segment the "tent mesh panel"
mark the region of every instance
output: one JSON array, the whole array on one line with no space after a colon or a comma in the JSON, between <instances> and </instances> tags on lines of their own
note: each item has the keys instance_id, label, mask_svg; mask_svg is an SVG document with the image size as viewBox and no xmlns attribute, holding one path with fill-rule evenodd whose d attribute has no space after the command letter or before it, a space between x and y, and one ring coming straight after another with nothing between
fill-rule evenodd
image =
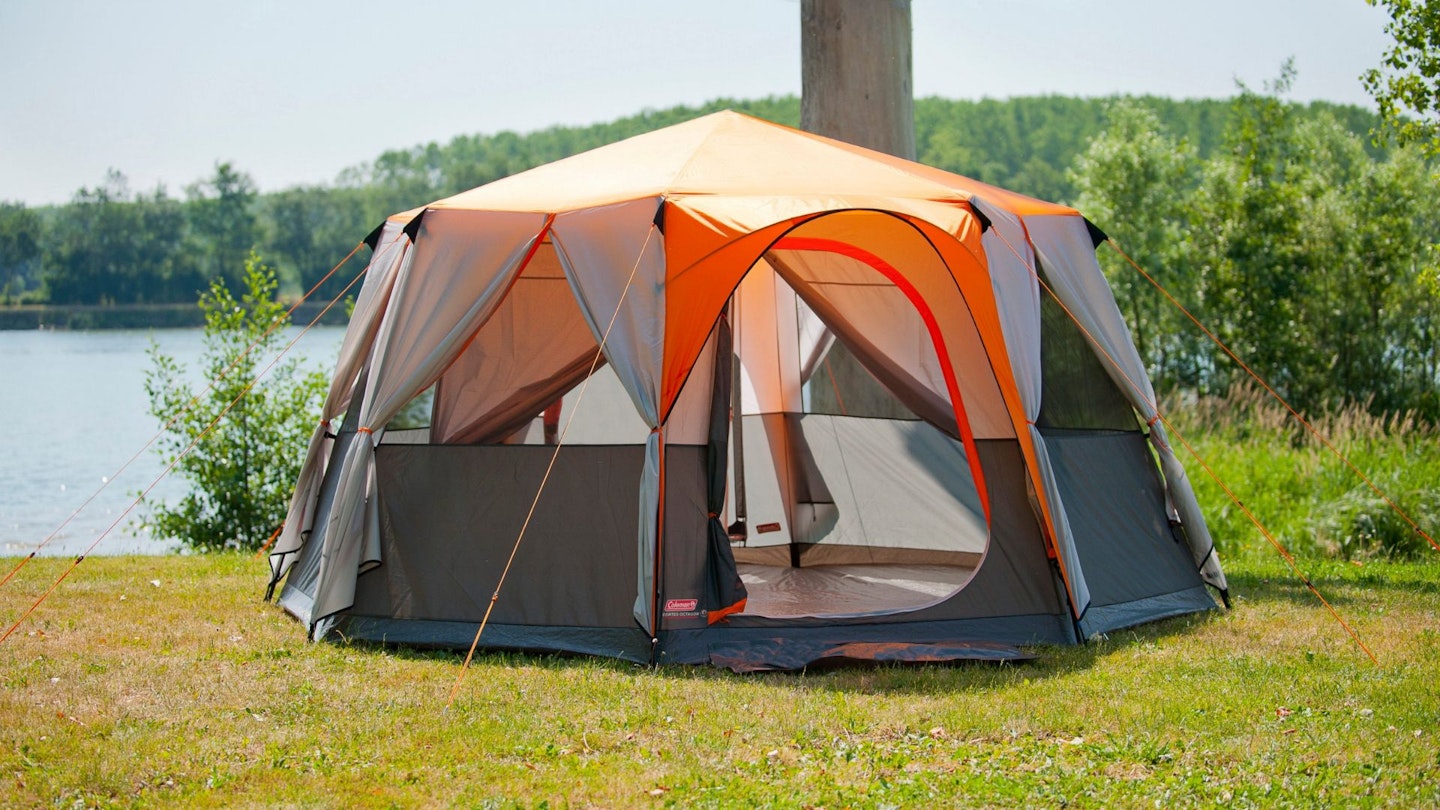
<instances>
[{"instance_id":1,"label":"tent mesh panel","mask_svg":"<svg viewBox=\"0 0 1440 810\"><path fill-rule=\"evenodd\" d=\"M876 379L841 341L836 340L831 346L820 366L806 385L805 413L907 420L915 420L919 418Z\"/></svg>"},{"instance_id":2,"label":"tent mesh panel","mask_svg":"<svg viewBox=\"0 0 1440 810\"><path fill-rule=\"evenodd\" d=\"M1043 384L1043 397L1037 424L1043 428L1116 430L1137 431L1139 424L1133 409L1103 367L1093 347L1064 308L1048 292L1041 295L1041 349Z\"/></svg>"}]
</instances>

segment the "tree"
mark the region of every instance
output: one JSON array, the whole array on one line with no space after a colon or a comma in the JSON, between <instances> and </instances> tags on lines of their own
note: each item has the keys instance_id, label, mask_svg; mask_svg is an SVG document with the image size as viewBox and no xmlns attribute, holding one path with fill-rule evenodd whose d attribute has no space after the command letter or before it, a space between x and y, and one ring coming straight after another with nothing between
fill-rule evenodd
<instances>
[{"instance_id":1,"label":"tree","mask_svg":"<svg viewBox=\"0 0 1440 810\"><path fill-rule=\"evenodd\" d=\"M28 291L38 286L42 223L36 213L20 203L0 203L0 303L22 298Z\"/></svg>"},{"instance_id":2,"label":"tree","mask_svg":"<svg viewBox=\"0 0 1440 810\"><path fill-rule=\"evenodd\" d=\"M1310 193L1321 227L1311 227L1330 268L1322 277L1323 292L1311 316L1320 325L1315 334L1323 365L1315 371L1328 384L1330 404L1347 401L1367 403L1373 413L1414 410L1433 422L1440 414L1438 398L1440 350L1440 299L1433 284L1440 228L1440 181L1415 147L1398 150L1383 161L1363 160L1363 143L1352 134L1314 122L1301 129L1311 151L1316 156L1317 174ZM1321 137L1336 145L1332 150L1319 146Z\"/></svg>"},{"instance_id":3,"label":"tree","mask_svg":"<svg viewBox=\"0 0 1440 810\"><path fill-rule=\"evenodd\" d=\"M70 204L60 209L51 228L43 256L43 271L47 298L53 303L66 304L113 303L124 284L121 279L130 260L128 240L133 231L133 223L127 222L129 193L128 182L123 174L112 169L107 174L105 182L93 188L83 188L76 192Z\"/></svg>"},{"instance_id":4,"label":"tree","mask_svg":"<svg viewBox=\"0 0 1440 810\"><path fill-rule=\"evenodd\" d=\"M1425 281L1433 272L1437 226L1436 181L1416 149L1401 149L1378 161L1347 125L1326 114L1303 119L1275 96L1287 89L1294 72L1288 65L1266 95L1241 88L1227 134L1228 152L1206 163L1190 226L1204 318L1227 345L1299 409L1315 412L1359 402L1379 414L1415 409L1430 420L1436 417L1437 299ZM1244 379L1237 369L1212 352L1203 385L1211 393L1223 393L1229 384Z\"/></svg>"},{"instance_id":5,"label":"tree","mask_svg":"<svg viewBox=\"0 0 1440 810\"><path fill-rule=\"evenodd\" d=\"M912 29L910 0L801 0L802 105L801 129L913 160L916 154L912 67Z\"/></svg>"},{"instance_id":6,"label":"tree","mask_svg":"<svg viewBox=\"0 0 1440 810\"><path fill-rule=\"evenodd\" d=\"M912 29L910 0L801 0L801 46L802 78L801 129L912 160L916 157L911 45ZM899 416L907 413L892 396L877 385L843 343L835 342L823 362L833 385L816 385L812 390L812 407L820 412Z\"/></svg>"},{"instance_id":7,"label":"tree","mask_svg":"<svg viewBox=\"0 0 1440 810\"><path fill-rule=\"evenodd\" d=\"M205 281L197 264L185 249L186 219L182 202L168 196L164 187L157 187L150 195L140 194L134 198L135 248L136 302L183 303L194 301L205 289Z\"/></svg>"},{"instance_id":8,"label":"tree","mask_svg":"<svg viewBox=\"0 0 1440 810\"><path fill-rule=\"evenodd\" d=\"M1310 159L1294 136L1296 117L1293 107L1278 98L1293 84L1294 68L1287 60L1280 77L1261 94L1244 87L1232 103L1232 117L1226 133L1226 151L1205 165L1190 230L1203 294L1202 319L1207 320L1218 336L1255 370L1303 408L1310 403L1300 371L1315 365L1313 331L1318 324L1303 317L1299 307L1310 298L1311 286L1327 268L1317 266L1302 237L1309 201L1297 179ZM1213 393L1222 393L1243 375L1225 362L1214 364L1201 382Z\"/></svg>"},{"instance_id":9,"label":"tree","mask_svg":"<svg viewBox=\"0 0 1440 810\"><path fill-rule=\"evenodd\" d=\"M194 251L205 279L222 278L233 294L244 290L244 282L238 273L246 264L246 257L258 244L260 233L255 208L257 194L253 180L249 175L236 169L227 161L216 165L215 175L208 179L187 187L188 200L186 211Z\"/></svg>"},{"instance_id":10,"label":"tree","mask_svg":"<svg viewBox=\"0 0 1440 810\"><path fill-rule=\"evenodd\" d=\"M1432 156L1440 154L1440 0L1365 0L1369 5L1382 7L1391 18L1384 31L1394 39L1394 45L1383 55L1381 67L1373 68L1362 74L1361 79L1366 89L1375 99L1388 129L1379 132L1380 137L1391 135L1401 144L1419 144Z\"/></svg>"},{"instance_id":11,"label":"tree","mask_svg":"<svg viewBox=\"0 0 1440 810\"><path fill-rule=\"evenodd\" d=\"M364 218L364 203L361 191L351 188L297 187L263 196L259 205L262 222L266 223L264 254L273 258L281 272L283 284L298 286L299 291L309 290L343 257L375 223ZM328 300L341 292L353 276L353 270L350 274L337 273L316 293L317 300Z\"/></svg>"},{"instance_id":12,"label":"tree","mask_svg":"<svg viewBox=\"0 0 1440 810\"><path fill-rule=\"evenodd\" d=\"M253 253L244 261L243 292L238 300L218 277L199 301L206 317L204 367L214 387L196 392L186 380L184 367L152 345L152 365L145 382L151 414L167 425L157 450L167 465L172 463L193 487L176 505L153 504L147 523L163 536L177 538L194 550L251 549L259 547L283 520L325 386L325 377L319 372L302 373L295 358L276 362L262 382L256 382L281 343L281 330L273 328L285 319L284 308L275 300L276 274Z\"/></svg>"},{"instance_id":13,"label":"tree","mask_svg":"<svg viewBox=\"0 0 1440 810\"><path fill-rule=\"evenodd\" d=\"M1187 295L1197 287L1185 255L1188 200L1199 164L1194 150L1185 141L1177 142L1164 131L1156 113L1134 100L1124 99L1110 106L1108 130L1093 139L1067 176L1078 192L1076 206L1099 225L1124 251L1174 295ZM1129 324L1135 343L1153 378L1169 384L1194 386L1197 381L1195 331L1149 281L1109 250L1100 255L1118 303Z\"/></svg>"},{"instance_id":14,"label":"tree","mask_svg":"<svg viewBox=\"0 0 1440 810\"><path fill-rule=\"evenodd\" d=\"M102 304L172 302L192 299L197 291L196 278L183 253L184 219L178 202L168 197L162 186L150 194L131 194L125 175L112 169L103 184L78 191L70 204L56 211L42 247L43 282L51 304Z\"/></svg>"}]
</instances>

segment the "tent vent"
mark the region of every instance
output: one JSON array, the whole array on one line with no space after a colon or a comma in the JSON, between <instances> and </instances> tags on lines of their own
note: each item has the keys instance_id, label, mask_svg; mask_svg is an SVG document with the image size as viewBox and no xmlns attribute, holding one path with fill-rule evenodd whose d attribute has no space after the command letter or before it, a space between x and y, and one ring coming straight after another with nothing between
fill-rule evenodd
<instances>
[{"instance_id":1,"label":"tent vent","mask_svg":"<svg viewBox=\"0 0 1440 810\"><path fill-rule=\"evenodd\" d=\"M980 223L982 234L988 231L992 226L992 222L988 216L976 205L972 202L970 206L970 210Z\"/></svg>"},{"instance_id":2,"label":"tent vent","mask_svg":"<svg viewBox=\"0 0 1440 810\"><path fill-rule=\"evenodd\" d=\"M379 225L372 230L364 239L364 243L368 245L372 251L377 249L378 243L387 222L382 221Z\"/></svg>"},{"instance_id":3,"label":"tent vent","mask_svg":"<svg viewBox=\"0 0 1440 810\"><path fill-rule=\"evenodd\" d=\"M1099 245L1108 240L1108 236L1097 226L1087 218L1082 217L1092 241L1094 247L1098 249Z\"/></svg>"},{"instance_id":4,"label":"tent vent","mask_svg":"<svg viewBox=\"0 0 1440 810\"><path fill-rule=\"evenodd\" d=\"M421 210L405 227L403 232L413 245L416 238L420 226L425 214L430 209L426 208Z\"/></svg>"}]
</instances>

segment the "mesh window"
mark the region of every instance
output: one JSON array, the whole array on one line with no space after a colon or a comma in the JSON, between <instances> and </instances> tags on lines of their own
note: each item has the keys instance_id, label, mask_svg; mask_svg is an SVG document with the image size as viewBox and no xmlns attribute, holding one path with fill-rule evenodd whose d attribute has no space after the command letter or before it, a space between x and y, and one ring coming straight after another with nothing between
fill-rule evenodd
<instances>
[{"instance_id":1,"label":"mesh window","mask_svg":"<svg viewBox=\"0 0 1440 810\"><path fill-rule=\"evenodd\" d=\"M429 428L431 424L434 398L434 385L423 391L407 403L390 421L386 427L386 431L410 430L422 428Z\"/></svg>"},{"instance_id":2,"label":"mesh window","mask_svg":"<svg viewBox=\"0 0 1440 810\"><path fill-rule=\"evenodd\" d=\"M1138 431L1139 424L1132 407L1104 369L1094 349L1072 318L1047 290L1041 294L1041 353L1043 378L1041 407L1037 424L1044 428Z\"/></svg>"},{"instance_id":3,"label":"mesh window","mask_svg":"<svg viewBox=\"0 0 1440 810\"><path fill-rule=\"evenodd\" d=\"M644 445L650 431L641 418L613 368L607 363L600 366L589 378L588 385L583 378L560 397L552 401L513 434L501 442L505 444L555 445L563 434L566 445Z\"/></svg>"},{"instance_id":4,"label":"mesh window","mask_svg":"<svg viewBox=\"0 0 1440 810\"><path fill-rule=\"evenodd\" d=\"M805 413L909 420L915 420L919 418L874 377L840 341L835 340L814 374L805 384Z\"/></svg>"}]
</instances>

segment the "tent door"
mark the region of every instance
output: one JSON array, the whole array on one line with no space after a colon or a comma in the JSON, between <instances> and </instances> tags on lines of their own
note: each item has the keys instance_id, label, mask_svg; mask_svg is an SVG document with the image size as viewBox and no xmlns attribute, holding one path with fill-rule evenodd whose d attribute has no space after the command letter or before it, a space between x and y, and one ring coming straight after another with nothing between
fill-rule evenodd
<instances>
[{"instance_id":1,"label":"tent door","mask_svg":"<svg viewBox=\"0 0 1440 810\"><path fill-rule=\"evenodd\" d=\"M943 600L964 585L981 560L989 537L985 511L964 443L922 419L875 377L853 351L782 277L762 261L742 282L733 301L741 386L739 427L733 430L727 521L745 520L744 543L733 552L751 599L744 613L776 618L882 614L917 609ZM915 364L933 369L938 363L928 332L914 308L902 300L895 329L906 330L922 343ZM880 295L896 295L879 283Z\"/></svg>"}]
</instances>

